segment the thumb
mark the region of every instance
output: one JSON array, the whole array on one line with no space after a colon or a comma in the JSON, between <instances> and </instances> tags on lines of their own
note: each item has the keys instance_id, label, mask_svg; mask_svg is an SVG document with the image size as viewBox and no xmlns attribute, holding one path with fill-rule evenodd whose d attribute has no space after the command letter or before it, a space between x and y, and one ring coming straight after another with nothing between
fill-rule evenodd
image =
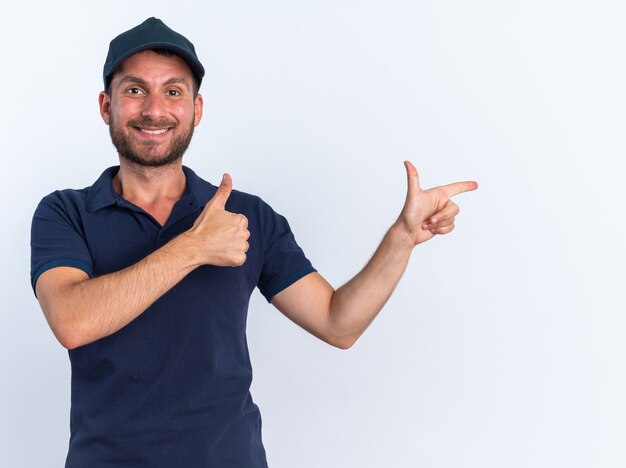
<instances>
[{"instance_id":1,"label":"thumb","mask_svg":"<svg viewBox=\"0 0 626 468\"><path fill-rule=\"evenodd\" d=\"M232 189L232 181L231 176L227 173L225 173L221 183L213 197L209 202L210 204L215 206L223 210L227 201L231 193Z\"/></svg>"},{"instance_id":2,"label":"thumb","mask_svg":"<svg viewBox=\"0 0 626 468\"><path fill-rule=\"evenodd\" d=\"M407 198L421 191L421 187L420 186L418 173L416 169L411 162L407 160L404 163L407 173Z\"/></svg>"}]
</instances>

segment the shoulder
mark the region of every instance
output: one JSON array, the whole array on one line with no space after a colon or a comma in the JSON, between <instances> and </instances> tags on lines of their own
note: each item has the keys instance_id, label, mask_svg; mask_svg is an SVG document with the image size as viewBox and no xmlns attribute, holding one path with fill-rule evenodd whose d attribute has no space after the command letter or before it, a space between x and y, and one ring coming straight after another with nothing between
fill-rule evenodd
<instances>
[{"instance_id":1,"label":"shoulder","mask_svg":"<svg viewBox=\"0 0 626 468\"><path fill-rule=\"evenodd\" d=\"M260 196L242 191L233 189L225 207L239 208L246 211L264 211L272 208L260 197Z\"/></svg>"},{"instance_id":2,"label":"shoulder","mask_svg":"<svg viewBox=\"0 0 626 468\"><path fill-rule=\"evenodd\" d=\"M61 189L53 191L42 198L40 202L50 203L79 204L85 204L87 199L88 192L91 187L86 187L81 189Z\"/></svg>"},{"instance_id":3,"label":"shoulder","mask_svg":"<svg viewBox=\"0 0 626 468\"><path fill-rule=\"evenodd\" d=\"M86 207L89 187L81 189L69 189L57 190L43 197L40 201L35 211L35 216L48 212L67 213L74 213L83 211Z\"/></svg>"},{"instance_id":4,"label":"shoulder","mask_svg":"<svg viewBox=\"0 0 626 468\"><path fill-rule=\"evenodd\" d=\"M270 206L259 196L242 190L233 189L226 203L226 208L228 211L239 212L271 210ZM197 175L193 170L186 166L183 166L189 189L195 196L202 206L212 199L219 187Z\"/></svg>"},{"instance_id":5,"label":"shoulder","mask_svg":"<svg viewBox=\"0 0 626 468\"><path fill-rule=\"evenodd\" d=\"M111 179L118 169L118 165L106 169L92 185L83 188L77 189L72 188L57 190L43 197L39 204L38 209L54 208L63 209L69 212L91 212L115 202L112 191Z\"/></svg>"}]
</instances>

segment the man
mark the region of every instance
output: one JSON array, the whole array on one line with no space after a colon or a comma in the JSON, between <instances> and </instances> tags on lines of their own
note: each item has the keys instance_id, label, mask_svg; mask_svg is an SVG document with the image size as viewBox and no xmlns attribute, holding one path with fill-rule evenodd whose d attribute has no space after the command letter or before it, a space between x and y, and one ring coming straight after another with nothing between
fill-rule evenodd
<instances>
[{"instance_id":1,"label":"man","mask_svg":"<svg viewBox=\"0 0 626 468\"><path fill-rule=\"evenodd\" d=\"M68 349L72 367L71 437L66 467L94 467L114 466L251 468L268 466L261 438L260 412L250 396L251 368L246 342L245 327L249 298L255 287L282 313L315 336L339 348L348 348L358 339L382 307L402 275L414 246L453 229L458 208L449 197L478 187L475 182L462 182L422 191L415 168L406 161L408 192L403 210L364 269L336 291L314 269L297 244L286 220L257 197L233 190L231 177L225 173L219 187L212 186L182 164L182 157L202 116L203 100L198 91L205 71L191 42L153 17L112 40L103 73L105 89L99 96L100 112L119 155L120 166L107 169L90 188L54 192L42 200L33 217L31 281L46 318L58 341Z\"/></svg>"}]
</instances>

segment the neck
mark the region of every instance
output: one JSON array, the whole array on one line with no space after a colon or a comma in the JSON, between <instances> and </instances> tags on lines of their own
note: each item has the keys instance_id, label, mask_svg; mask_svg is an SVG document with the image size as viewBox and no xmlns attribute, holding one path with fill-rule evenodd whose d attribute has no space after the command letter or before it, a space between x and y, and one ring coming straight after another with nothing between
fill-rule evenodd
<instances>
[{"instance_id":1,"label":"neck","mask_svg":"<svg viewBox=\"0 0 626 468\"><path fill-rule=\"evenodd\" d=\"M182 161L161 167L149 167L137 165L121 159L119 171L113 179L113 186L116 192L127 200L132 202L139 206L150 206L163 203L173 203L182 197L185 191L186 183L186 178L182 168Z\"/></svg>"}]
</instances>

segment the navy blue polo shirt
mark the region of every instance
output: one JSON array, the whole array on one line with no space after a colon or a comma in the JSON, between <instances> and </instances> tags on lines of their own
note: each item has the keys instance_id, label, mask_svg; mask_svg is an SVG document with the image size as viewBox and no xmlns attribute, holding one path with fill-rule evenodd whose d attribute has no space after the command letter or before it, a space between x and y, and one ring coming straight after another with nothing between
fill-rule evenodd
<instances>
[{"instance_id":1,"label":"navy blue polo shirt","mask_svg":"<svg viewBox=\"0 0 626 468\"><path fill-rule=\"evenodd\" d=\"M72 368L70 438L66 467L184 467L251 468L268 466L261 436L261 415L250 394L252 372L246 338L246 322L249 299L256 286L269 302L272 296L314 270L295 240L287 221L258 197L234 190L225 205L228 211L244 214L249 219L250 245L245 264L239 267L202 266L194 270L128 325L111 335L69 351ZM186 194L178 201L164 227L140 208L124 199L113 190L112 179L119 167L113 167L106 170L92 186L81 190L56 191L40 201L33 218L31 244L31 279L33 287L43 271L59 266L77 267L92 277L118 271L135 263L191 227L217 188L183 166L187 181Z\"/></svg>"}]
</instances>

